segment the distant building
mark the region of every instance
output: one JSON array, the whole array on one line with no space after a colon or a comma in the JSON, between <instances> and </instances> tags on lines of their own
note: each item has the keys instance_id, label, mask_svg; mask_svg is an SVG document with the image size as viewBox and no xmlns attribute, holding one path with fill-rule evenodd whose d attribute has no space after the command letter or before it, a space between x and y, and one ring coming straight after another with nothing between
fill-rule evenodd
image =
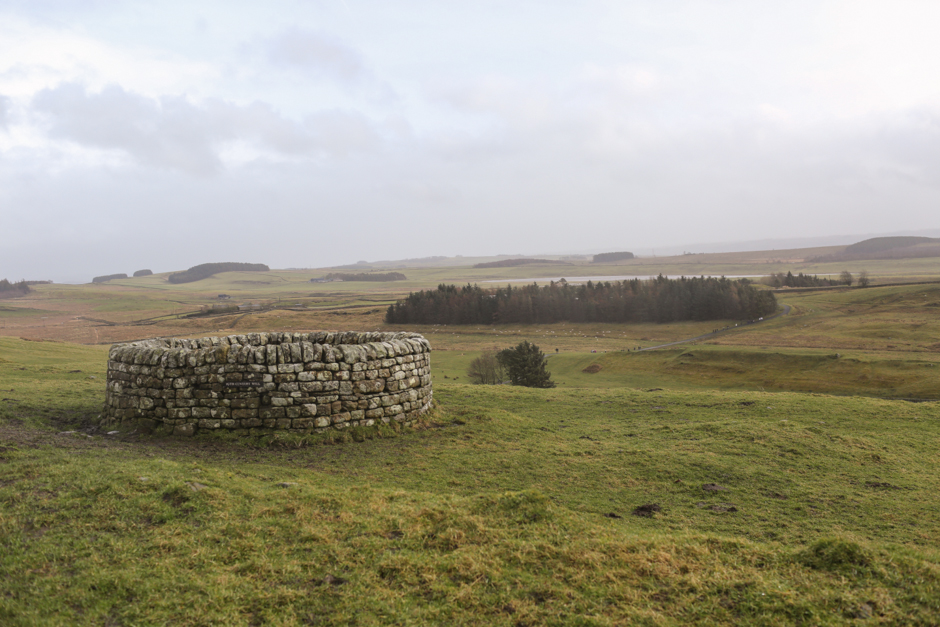
<instances>
[{"instance_id":1,"label":"distant building","mask_svg":"<svg viewBox=\"0 0 940 627\"><path fill-rule=\"evenodd\" d=\"M231 296L227 294L219 294L218 296L218 300L230 300L231 298Z\"/></svg>"}]
</instances>

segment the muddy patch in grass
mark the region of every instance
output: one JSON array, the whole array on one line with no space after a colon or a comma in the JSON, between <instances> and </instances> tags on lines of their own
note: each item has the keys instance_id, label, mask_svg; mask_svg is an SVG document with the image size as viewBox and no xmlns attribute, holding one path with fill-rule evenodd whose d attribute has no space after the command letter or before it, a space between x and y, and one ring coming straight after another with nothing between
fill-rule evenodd
<instances>
[{"instance_id":1,"label":"muddy patch in grass","mask_svg":"<svg viewBox=\"0 0 940 627\"><path fill-rule=\"evenodd\" d=\"M633 516L652 518L657 513L662 512L662 507L656 503L649 503L635 508L632 512Z\"/></svg>"}]
</instances>

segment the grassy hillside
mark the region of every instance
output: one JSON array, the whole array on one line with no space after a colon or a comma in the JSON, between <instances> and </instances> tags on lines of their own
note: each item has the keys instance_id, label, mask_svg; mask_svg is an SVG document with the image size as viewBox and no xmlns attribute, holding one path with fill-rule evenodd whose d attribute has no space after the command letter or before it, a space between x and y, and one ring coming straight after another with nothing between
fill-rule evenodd
<instances>
[{"instance_id":1,"label":"grassy hillside","mask_svg":"<svg viewBox=\"0 0 940 627\"><path fill-rule=\"evenodd\" d=\"M346 625L401 624L649 624L844 625L863 618L882 624L933 624L940 609L940 471L934 462L940 450L940 408L935 404L801 394L618 388L537 390L462 385L435 380L438 408L421 429L386 438L298 449L206 439L180 441L141 436L127 430L111 436L81 430L102 398L100 348L3 340L0 417L0 543L0 573L5 583L0 608L2 624Z\"/></svg>"},{"instance_id":2,"label":"grassy hillside","mask_svg":"<svg viewBox=\"0 0 940 627\"><path fill-rule=\"evenodd\" d=\"M876 253L894 249L902 248L924 244L933 244L940 243L940 239L925 237L900 236L896 237L887 237L873 238L858 242L846 247L844 252L848 254L863 254Z\"/></svg>"},{"instance_id":3,"label":"grassy hillside","mask_svg":"<svg viewBox=\"0 0 940 627\"><path fill-rule=\"evenodd\" d=\"M641 353L616 352L593 354L580 352L549 354L547 367L560 387L610 388L615 387L666 387L685 390L704 389L771 391L797 391L844 395L861 395L885 398L940 399L940 358L930 360L850 353L835 353L819 350L751 350L728 347L692 346ZM434 369L438 379L465 381L470 362L479 352L435 352Z\"/></svg>"},{"instance_id":4,"label":"grassy hillside","mask_svg":"<svg viewBox=\"0 0 940 627\"><path fill-rule=\"evenodd\" d=\"M398 330L381 322L387 304L410 291L450 283L532 277L532 268L423 267L396 283L309 284L318 271L227 272L192 284L172 285L160 274L85 286L39 285L27 296L0 305L0 507L0 624L273 624L640 625L751 624L756 625L935 624L940 611L940 471L936 466L940 409L936 403L910 403L890 398L940 399L940 284L778 292L790 315L735 329L733 323L496 325L407 327L430 338L437 409L419 431L342 434L340 444L293 448L295 440L240 442L208 438L180 441L141 435L128 426L109 436L94 428L103 400L107 343L162 335L191 336L259 330ZM832 272L863 267L808 262L803 250L633 260L610 266L571 261L579 275L658 274L762 274L772 271ZM527 339L545 349L558 389L537 390L465 385L467 364L484 348L505 348ZM887 260L866 267L877 280L938 276L936 261ZM196 316L224 292L236 303L262 303L266 309ZM638 353L634 350L699 336L728 326L732 328L683 346Z\"/></svg>"},{"instance_id":5,"label":"grassy hillside","mask_svg":"<svg viewBox=\"0 0 940 627\"><path fill-rule=\"evenodd\" d=\"M311 285L305 272L230 273L175 287L157 275L92 286L38 285L32 295L0 310L0 342L0 603L0 624L345 625L349 624L638 625L739 624L764 625L935 624L940 611L940 404L889 401L887 397L940 398L939 285L780 292L791 315L737 328L731 323L497 325L408 327L430 338L437 408L418 431L340 434L337 444L296 448L297 439L238 441L209 437L183 441L141 435L128 424L109 436L94 427L103 402L107 342L163 335L194 336L255 330L384 329L383 310L399 294L458 272L438 267L396 284ZM483 349L511 347L525 338L545 349L558 388L546 390L464 385L466 365ZM191 317L220 293L268 304L269 310ZM726 328L693 344L639 353L634 351ZM19 337L77 340L91 345L24 340Z\"/></svg>"}]
</instances>

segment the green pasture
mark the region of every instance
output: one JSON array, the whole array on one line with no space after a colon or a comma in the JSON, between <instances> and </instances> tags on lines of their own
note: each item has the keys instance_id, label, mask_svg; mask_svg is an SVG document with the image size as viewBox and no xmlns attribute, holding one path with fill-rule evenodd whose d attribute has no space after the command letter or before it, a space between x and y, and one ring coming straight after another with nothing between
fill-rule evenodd
<instances>
[{"instance_id":1,"label":"green pasture","mask_svg":"<svg viewBox=\"0 0 940 627\"><path fill-rule=\"evenodd\" d=\"M791 315L758 325L750 325L745 329L715 338L718 343L745 346L762 346L849 349L861 351L894 352L902 358L908 353L937 353L940 348L940 285L935 284L809 291L777 292L778 303L792 305Z\"/></svg>"},{"instance_id":2,"label":"green pasture","mask_svg":"<svg viewBox=\"0 0 940 627\"><path fill-rule=\"evenodd\" d=\"M431 289L442 283L462 285L472 283L496 287L513 280L560 276L677 275L741 275L764 276L772 272L805 272L836 276L841 270L867 270L874 282L936 278L940 273L937 259L882 260L841 264L830 268L787 260L786 250L636 259L608 266L576 260L569 265L530 265L511 268L473 269L473 259L464 260L468 265L425 266L399 269L408 277L406 281L310 283L310 278L324 276L330 269L224 273L188 284L169 284L166 279L169 273L113 281L103 284L69 285L37 285L28 297L3 301L0 322L26 318L40 311L72 313L112 324L128 324L159 319L169 321L177 315L196 312L216 304L257 303L269 308L297 311L280 316L283 321L263 320L261 325L282 324L284 328L320 327L334 321L339 328L344 321L316 316L339 309L379 312L369 320L379 326L386 306L413 291ZM843 301L840 289L817 292L778 292L781 302L794 301L799 313L807 314L824 309L829 313L837 313L827 300ZM640 335L633 326L621 325L619 332L638 340L645 336L654 341L663 336L682 340L676 335L643 329ZM258 328L258 312L247 312L238 322L245 328ZM873 307L865 314L885 317L893 305L888 301L880 309ZM198 333L198 325L175 325L173 333ZM872 290L891 290L895 288L850 290L864 300ZM820 327L817 331L831 336L832 328ZM594 347L598 350L619 350L619 346ZM211 331L218 329L209 319L204 326ZM231 301L218 301L219 294L229 294ZM506 330L498 327L492 335L497 338ZM923 334L934 333L934 327L924 327ZM588 338L591 329L577 333ZM864 343L859 339L853 344L861 349ZM711 322L699 326L711 331ZM807 251L788 251L803 254Z\"/></svg>"},{"instance_id":3,"label":"green pasture","mask_svg":"<svg viewBox=\"0 0 940 627\"><path fill-rule=\"evenodd\" d=\"M103 405L106 377L107 347L92 347L56 342L31 342L18 339L0 337L0 412L18 415L23 419L35 421L54 416L61 420L91 420L99 414Z\"/></svg>"},{"instance_id":4,"label":"green pasture","mask_svg":"<svg viewBox=\"0 0 940 627\"><path fill-rule=\"evenodd\" d=\"M1 340L0 388L10 389L0 407L0 574L4 581L0 618L4 624L344 625L427 624L685 625L689 624L844 625L862 618L885 624L932 625L940 608L940 468L940 405L795 393L613 387L536 390L499 386L469 386L435 377L436 410L418 430L350 437L342 444L289 448L209 437L185 441L137 435L130 424L114 435L87 434L88 413L103 400L102 387L86 377L103 370L103 348Z\"/></svg>"},{"instance_id":5,"label":"green pasture","mask_svg":"<svg viewBox=\"0 0 940 627\"><path fill-rule=\"evenodd\" d=\"M828 394L873 396L889 398L940 399L940 355L930 355L931 359L900 359L896 356L830 352L818 349L743 349L730 346L687 345L679 347L635 353L620 351L603 353L577 352L548 353L548 368L558 386L567 388L666 387L685 390L702 389L815 392ZM435 351L432 357L435 380L467 381L466 372L472 359L481 353L473 351Z\"/></svg>"},{"instance_id":6,"label":"green pasture","mask_svg":"<svg viewBox=\"0 0 940 627\"><path fill-rule=\"evenodd\" d=\"M431 340L435 409L417 430L350 431L325 439L238 440L215 435L182 440L143 435L128 423L109 436L95 426L104 398L107 347L0 337L0 625L424 625L850 625L934 625L940 610L940 404L899 400L940 398L940 285L779 292L791 315L735 328L733 321L655 325L580 324L410 327ZM171 287L159 275L92 286L40 285L28 300L0 301L0 325L13 336L20 320L34 325L37 311L62 312L110 321L101 334L131 321L198 309L221 293L282 305L271 311L167 320L160 326L126 326L132 337L315 328L398 330L382 323L383 304L408 291L484 275L482 270L446 267L405 271L407 283L308 284L315 271L238 273ZM525 339L542 346L558 388L540 390L468 384L465 371L482 349L511 347ZM733 328L695 343L639 353L634 349L690 338L727 326ZM496 275L553 276L557 267L488 270ZM604 274L630 274L625 264L599 270ZM911 276L918 260L902 260Z\"/></svg>"},{"instance_id":7,"label":"green pasture","mask_svg":"<svg viewBox=\"0 0 940 627\"><path fill-rule=\"evenodd\" d=\"M5 320L22 319L37 319L46 316L53 315L55 312L49 310L41 309L25 306L5 306L0 303L0 323Z\"/></svg>"},{"instance_id":8,"label":"green pasture","mask_svg":"<svg viewBox=\"0 0 940 627\"><path fill-rule=\"evenodd\" d=\"M490 258L446 259L435 265L415 264L410 268L391 264L368 264L354 271L363 272L401 271L408 280L391 282L347 282L312 284L309 279L323 276L336 269L274 270L267 272L227 272L194 283L172 284L166 281L171 272L111 281L94 286L100 288L116 286L156 292L175 292L214 297L218 292L240 297L263 298L289 294L293 296L316 295L325 292L391 294L406 294L410 291L435 287L441 283L475 283L555 277L594 276L655 276L661 273L672 276L724 275L729 276L765 276L771 273L792 271L836 278L844 269L856 274L866 270L874 282L931 278L940 275L940 261L934 258L853 261L820 263L811 260L841 247L831 248L708 254L665 257L643 257L610 264L593 264L590 259L567 261L566 265L554 264L533 264L504 268L473 268L474 263L494 260ZM38 286L45 290L53 286Z\"/></svg>"}]
</instances>

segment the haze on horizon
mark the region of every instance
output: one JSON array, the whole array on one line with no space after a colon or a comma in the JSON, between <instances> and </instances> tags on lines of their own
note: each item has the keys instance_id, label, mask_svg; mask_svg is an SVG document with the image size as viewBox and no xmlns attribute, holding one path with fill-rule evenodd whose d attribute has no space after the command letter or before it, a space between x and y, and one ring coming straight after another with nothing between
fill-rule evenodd
<instances>
[{"instance_id":1,"label":"haze on horizon","mask_svg":"<svg viewBox=\"0 0 940 627\"><path fill-rule=\"evenodd\" d=\"M474 3L273 0L266 3L0 0L0 278L87 282L93 276L148 268L160 272L214 261L264 262L273 268L333 266L367 260L463 255L650 249L699 242L784 239L936 230L940 203L940 4L923 1L670 2Z\"/></svg>"}]
</instances>

